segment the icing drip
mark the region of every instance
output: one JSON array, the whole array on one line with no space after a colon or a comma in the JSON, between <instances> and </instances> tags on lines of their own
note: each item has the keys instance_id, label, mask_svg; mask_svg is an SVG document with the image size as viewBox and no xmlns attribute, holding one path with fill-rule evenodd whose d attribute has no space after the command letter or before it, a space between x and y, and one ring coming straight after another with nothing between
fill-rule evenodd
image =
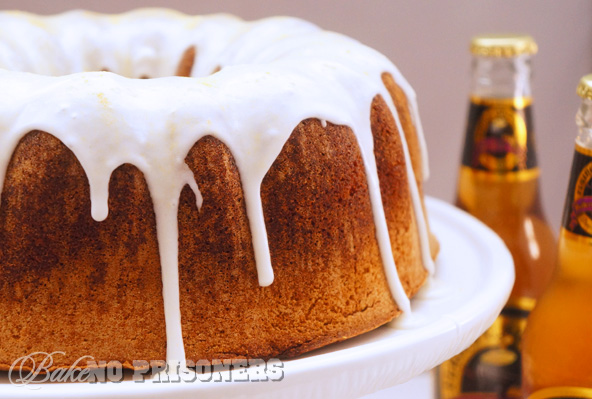
<instances>
[{"instance_id":1,"label":"icing drip","mask_svg":"<svg viewBox=\"0 0 592 399\"><path fill-rule=\"evenodd\" d=\"M253 22L245 22L227 15L192 17L165 10L140 10L116 16L111 16L78 11L50 17L40 17L24 13L0 13L0 86L4 89L0 101L0 142L0 181L2 185L10 158L20 139L31 130L42 130L54 135L73 151L86 173L91 189L92 217L99 222L108 217L109 177L120 164L129 163L138 167L144 174L154 205L162 273L167 337L167 361L183 364L185 357L182 336L179 299L178 236L177 214L181 190L188 184L195 193L198 209L203 200L192 174L184 160L194 143L204 136L212 135L227 145L233 155L241 177L260 286L267 286L274 280L260 191L262 181L294 129L303 119L318 118L324 127L328 123L349 126L356 135L364 163L379 248L392 296L402 311L410 313L410 305L397 273L382 202L370 124L370 104L378 94L384 98L395 118L401 136L414 212L420 237L423 263L428 271L433 272L426 223L403 132L393 103L381 80L382 73L389 72L408 97L422 152L424 175L428 173L427 156L413 90L390 61L375 51L345 36L321 30L310 23L292 18L271 18ZM197 49L192 78L172 77L185 50L193 45ZM148 80L129 79L122 76L157 78ZM117 73L89 72L105 69Z\"/></svg>"}]
</instances>

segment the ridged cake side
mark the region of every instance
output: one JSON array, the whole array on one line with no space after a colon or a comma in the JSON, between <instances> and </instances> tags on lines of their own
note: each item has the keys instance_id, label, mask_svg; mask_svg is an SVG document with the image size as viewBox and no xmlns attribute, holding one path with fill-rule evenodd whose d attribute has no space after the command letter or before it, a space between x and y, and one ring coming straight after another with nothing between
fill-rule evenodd
<instances>
[{"instance_id":1,"label":"ridged cake side","mask_svg":"<svg viewBox=\"0 0 592 399\"><path fill-rule=\"evenodd\" d=\"M0 221L2 289L14 293L6 325L1 328L3 367L31 350L63 350L67 355L53 367L68 366L83 354L137 368L131 360L157 360L183 363L186 359L291 356L367 331L410 309L409 300L433 269L433 254L420 187L427 170L425 147L413 91L394 66L385 57L353 40L296 19L274 18L249 23L227 16L189 17L160 10L144 10L116 16L77 12L46 18L23 14L0 14L0 22L15 32L25 32L20 50L5 31L0 36L0 129L0 180L3 184ZM179 74L201 78L128 79L114 73L143 78ZM53 48L50 63L31 62ZM18 334L25 308L28 313L25 333ZM25 71L69 76L52 77L20 72ZM88 68L114 72L83 72Z\"/></svg>"},{"instance_id":2,"label":"ridged cake side","mask_svg":"<svg viewBox=\"0 0 592 399\"><path fill-rule=\"evenodd\" d=\"M198 212L194 195L187 187L182 193L179 213L181 305L185 349L188 359L253 358L289 357L368 331L387 322L400 313L389 291L377 245L367 184L358 145L349 127L330 124L323 128L318 120L307 120L298 125L263 182L262 193L276 282L269 287L259 287L240 179L232 154L220 141L208 136L197 142L186 158L206 199ZM48 133L32 132L22 140L13 156L6 179L0 209L0 270L2 291L15 293L3 301L4 324L0 327L0 368L8 369L13 361L34 351L64 351L57 366L69 366L81 356L118 361L130 368L133 360L165 360L166 350L160 268L152 203L141 171L128 164L116 169L110 181L109 219L99 223L91 219L88 181L76 158L64 145ZM383 199L400 278L409 297L418 290L428 274L422 264L399 135L392 115L380 96L373 101L372 126Z\"/></svg>"}]
</instances>

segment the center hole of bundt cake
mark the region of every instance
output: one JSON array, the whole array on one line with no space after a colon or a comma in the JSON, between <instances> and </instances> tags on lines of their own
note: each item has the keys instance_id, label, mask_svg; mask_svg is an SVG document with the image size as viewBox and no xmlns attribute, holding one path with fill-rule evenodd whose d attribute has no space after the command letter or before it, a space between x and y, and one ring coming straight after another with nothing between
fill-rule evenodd
<instances>
[{"instance_id":1,"label":"center hole of bundt cake","mask_svg":"<svg viewBox=\"0 0 592 399\"><path fill-rule=\"evenodd\" d=\"M175 71L174 76L186 77L190 77L194 66L197 53L195 46L190 46L185 50L180 59L178 63ZM159 76L151 76L144 74L138 77L140 79L149 79L154 78ZM117 71L112 71L108 68L105 67L101 69L101 71L110 72L115 72ZM214 73L220 69L218 68L211 73Z\"/></svg>"},{"instance_id":2,"label":"center hole of bundt cake","mask_svg":"<svg viewBox=\"0 0 592 399\"><path fill-rule=\"evenodd\" d=\"M182 76L187 77L191 76L191 73L195 62L196 54L196 50L195 46L191 46L186 49L181 58L178 65L177 64L177 69L175 75L178 76Z\"/></svg>"}]
</instances>

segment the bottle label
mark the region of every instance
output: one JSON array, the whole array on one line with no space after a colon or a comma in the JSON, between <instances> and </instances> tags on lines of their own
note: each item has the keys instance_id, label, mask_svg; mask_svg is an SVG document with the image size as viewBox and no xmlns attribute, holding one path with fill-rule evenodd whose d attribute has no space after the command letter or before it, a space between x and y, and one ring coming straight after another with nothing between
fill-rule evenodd
<instances>
[{"instance_id":1,"label":"bottle label","mask_svg":"<svg viewBox=\"0 0 592 399\"><path fill-rule=\"evenodd\" d=\"M522 398L521 387L521 338L526 325L526 320L535 303L534 299L528 298L519 298L508 303L491 327L467 349L441 365L439 371L439 386L441 399L466 399L475 397L484 398Z\"/></svg>"},{"instance_id":2,"label":"bottle label","mask_svg":"<svg viewBox=\"0 0 592 399\"><path fill-rule=\"evenodd\" d=\"M546 388L536 391L527 397L529 399L581 399L592 398L592 388L568 387L549 387L551 388Z\"/></svg>"},{"instance_id":3,"label":"bottle label","mask_svg":"<svg viewBox=\"0 0 592 399\"><path fill-rule=\"evenodd\" d=\"M573 161L571 174L563 217L562 225L567 231L586 238L592 238L592 150L576 145L576 149Z\"/></svg>"},{"instance_id":4,"label":"bottle label","mask_svg":"<svg viewBox=\"0 0 592 399\"><path fill-rule=\"evenodd\" d=\"M497 99L472 97L471 99L462 162L463 166L492 175L513 175L517 178L527 177L538 174L536 155L534 148L534 139L531 109L532 99L520 97L507 99Z\"/></svg>"}]
</instances>

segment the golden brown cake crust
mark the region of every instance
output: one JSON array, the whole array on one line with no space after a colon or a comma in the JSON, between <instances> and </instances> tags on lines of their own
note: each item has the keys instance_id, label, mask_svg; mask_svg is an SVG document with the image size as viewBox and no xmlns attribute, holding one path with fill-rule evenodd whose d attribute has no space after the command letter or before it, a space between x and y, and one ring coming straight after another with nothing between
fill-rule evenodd
<instances>
[{"instance_id":1,"label":"golden brown cake crust","mask_svg":"<svg viewBox=\"0 0 592 399\"><path fill-rule=\"evenodd\" d=\"M390 293L379 253L363 162L356 139L349 128L311 119L300 122L263 181L261 193L275 279L271 287L259 287L238 168L227 146L210 136L200 139L185 159L193 172L205 202L198 212L193 192L187 186L181 194L179 212L179 261L182 327L187 358L196 361L202 359L292 357L327 344L349 338L382 325L400 313ZM0 206L0 282L3 292L12 293L0 302L5 322L0 328L0 368L9 367L12 361L31 352L63 350L67 354L58 366L68 366L81 356L91 355L97 360L117 360L129 368L132 360L164 360L167 354L160 266L152 201L141 171L128 164L116 169L110 182L109 217L102 223L91 219L88 178L73 154L57 139L44 132L33 132L22 138L9 166ZM421 260L416 224L411 202L399 132L384 100L378 96L372 103L371 120L379 178L387 222L400 278L409 297L422 286L427 274ZM413 163L418 163L419 147L409 144ZM405 130L411 122L410 116L401 119Z\"/></svg>"},{"instance_id":2,"label":"golden brown cake crust","mask_svg":"<svg viewBox=\"0 0 592 399\"><path fill-rule=\"evenodd\" d=\"M330 124L324 129L318 120L307 120L298 125L264 180L261 190L275 278L271 287L259 287L238 170L228 149L212 136L200 140L186 158L205 199L201 212L197 212L193 193L187 188L182 194L180 212L180 258L181 304L185 345L188 358L193 360L218 358L291 356L368 331L390 320L399 313L388 288L376 240L376 234L362 159L356 139L349 128ZM375 133L376 154L386 214L401 281L410 296L418 290L427 274L420 260L419 247L400 139L392 116L383 100L376 98L372 110L372 126Z\"/></svg>"},{"instance_id":3,"label":"golden brown cake crust","mask_svg":"<svg viewBox=\"0 0 592 399\"><path fill-rule=\"evenodd\" d=\"M35 131L24 137L14 153L9 166L1 198L0 217L0 292L4 293L0 305L3 322L0 326L0 362L6 369L18 358L38 351L48 352L63 351L67 355L54 357L59 365L70 365L81 356L90 355L97 360L116 360L122 363L137 358L164 359L166 348L160 267L155 231L154 213L148 190L142 174L133 166L123 165L114 172L110 183L109 216L103 223L95 222L91 216L88 181L82 168L72 152L50 134Z\"/></svg>"}]
</instances>

